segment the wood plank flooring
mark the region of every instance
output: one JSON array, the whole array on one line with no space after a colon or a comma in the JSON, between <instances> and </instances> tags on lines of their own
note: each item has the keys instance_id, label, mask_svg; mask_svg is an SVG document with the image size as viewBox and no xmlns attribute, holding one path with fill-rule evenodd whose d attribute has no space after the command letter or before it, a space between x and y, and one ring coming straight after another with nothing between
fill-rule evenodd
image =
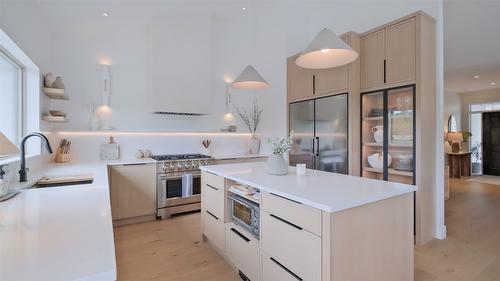
<instances>
[{"instance_id":1,"label":"wood plank flooring","mask_svg":"<svg viewBox=\"0 0 500 281\"><path fill-rule=\"evenodd\" d=\"M450 183L451 187L450 198L446 203L445 213L448 237L442 241L433 241L423 246L415 247L415 281L500 281L500 186L466 181L467 177L462 179L452 179ZM195 213L176 217L170 220L157 221L115 228L115 237L118 273L118 280L156 280L179 281L235 281L240 280L235 272L220 256L205 243L201 243L200 226L200 213Z\"/></svg>"}]
</instances>

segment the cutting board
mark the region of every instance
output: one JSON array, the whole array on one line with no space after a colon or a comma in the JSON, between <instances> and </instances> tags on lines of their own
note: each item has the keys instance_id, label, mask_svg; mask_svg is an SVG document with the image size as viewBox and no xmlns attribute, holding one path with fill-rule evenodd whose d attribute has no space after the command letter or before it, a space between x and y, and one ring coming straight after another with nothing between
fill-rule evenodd
<instances>
[{"instance_id":1,"label":"cutting board","mask_svg":"<svg viewBox=\"0 0 500 281\"><path fill-rule=\"evenodd\" d=\"M93 181L94 177L94 176L90 174L87 174L83 175L69 175L63 176L45 177L36 183L40 185L63 184L66 183L82 182Z\"/></svg>"}]
</instances>

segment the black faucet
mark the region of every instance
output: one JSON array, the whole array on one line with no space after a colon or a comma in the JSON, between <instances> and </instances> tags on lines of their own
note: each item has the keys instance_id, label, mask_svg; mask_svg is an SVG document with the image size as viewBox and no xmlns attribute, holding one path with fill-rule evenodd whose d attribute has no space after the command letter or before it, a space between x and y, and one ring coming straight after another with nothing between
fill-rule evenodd
<instances>
[{"instance_id":1,"label":"black faucet","mask_svg":"<svg viewBox=\"0 0 500 281\"><path fill-rule=\"evenodd\" d=\"M20 146L21 151L20 168L19 172L20 178L20 182L26 182L27 180L27 171L26 167L25 150L25 142L31 137L36 136L41 138L45 144L48 151L48 152L52 154L52 150L49 142L47 138L43 134L36 132L26 135L22 140Z\"/></svg>"}]
</instances>

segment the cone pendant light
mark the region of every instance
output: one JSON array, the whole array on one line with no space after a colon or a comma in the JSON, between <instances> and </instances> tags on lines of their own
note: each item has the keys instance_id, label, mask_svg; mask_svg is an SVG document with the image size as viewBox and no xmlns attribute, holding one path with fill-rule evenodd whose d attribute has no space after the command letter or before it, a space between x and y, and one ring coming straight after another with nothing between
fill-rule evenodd
<instances>
[{"instance_id":1,"label":"cone pendant light","mask_svg":"<svg viewBox=\"0 0 500 281\"><path fill-rule=\"evenodd\" d=\"M331 30L326 28L323 28L296 60L296 64L301 67L311 69L323 69L341 66L355 61L358 57L358 53L351 48Z\"/></svg>"},{"instance_id":2,"label":"cone pendant light","mask_svg":"<svg viewBox=\"0 0 500 281\"><path fill-rule=\"evenodd\" d=\"M253 66L249 65L244 68L244 69L238 76L231 85L233 88L240 89L260 89L267 88L269 85L265 79L261 76Z\"/></svg>"}]
</instances>

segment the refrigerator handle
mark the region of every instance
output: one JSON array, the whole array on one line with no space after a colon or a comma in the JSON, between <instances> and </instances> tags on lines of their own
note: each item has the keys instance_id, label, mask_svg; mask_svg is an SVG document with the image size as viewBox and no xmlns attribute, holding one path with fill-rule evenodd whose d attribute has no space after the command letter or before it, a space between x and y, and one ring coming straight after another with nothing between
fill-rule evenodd
<instances>
[{"instance_id":1,"label":"refrigerator handle","mask_svg":"<svg viewBox=\"0 0 500 281\"><path fill-rule=\"evenodd\" d=\"M315 137L316 144L315 145L316 150L315 155L315 156L319 156L319 137Z\"/></svg>"},{"instance_id":2,"label":"refrigerator handle","mask_svg":"<svg viewBox=\"0 0 500 281\"><path fill-rule=\"evenodd\" d=\"M315 155L315 138L313 138L315 137L311 138L311 155Z\"/></svg>"}]
</instances>

